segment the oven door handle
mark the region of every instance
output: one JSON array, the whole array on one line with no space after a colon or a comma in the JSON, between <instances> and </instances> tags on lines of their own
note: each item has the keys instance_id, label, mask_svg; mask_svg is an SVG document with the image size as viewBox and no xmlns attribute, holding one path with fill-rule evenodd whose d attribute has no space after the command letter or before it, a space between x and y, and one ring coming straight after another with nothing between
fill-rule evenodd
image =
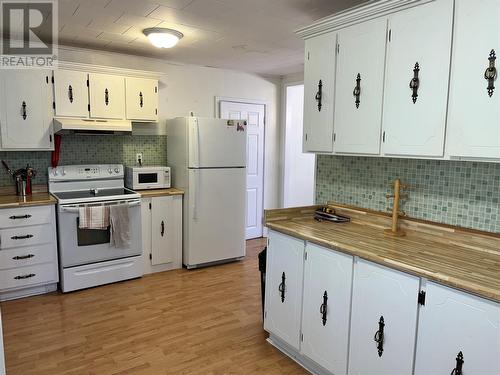
<instances>
[{"instance_id":1,"label":"oven door handle","mask_svg":"<svg viewBox=\"0 0 500 375\"><path fill-rule=\"evenodd\" d=\"M61 205L60 207L61 211L71 213L78 213L79 211L80 205ZM139 206L141 203L140 199L136 201L132 201L128 202L128 207L130 207ZM110 206L114 204L112 204L103 204L106 206Z\"/></svg>"}]
</instances>

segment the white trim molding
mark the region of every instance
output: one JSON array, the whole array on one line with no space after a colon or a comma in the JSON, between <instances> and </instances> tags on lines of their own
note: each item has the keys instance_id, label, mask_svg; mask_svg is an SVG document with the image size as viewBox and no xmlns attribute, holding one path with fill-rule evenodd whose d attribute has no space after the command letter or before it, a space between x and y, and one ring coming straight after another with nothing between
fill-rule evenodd
<instances>
[{"instance_id":1,"label":"white trim molding","mask_svg":"<svg viewBox=\"0 0 500 375\"><path fill-rule=\"evenodd\" d=\"M165 75L165 73L150 71L137 70L133 69L121 68L112 66L108 66L88 64L75 62L63 61L58 61L58 69L64 69L76 71L81 71L91 73L97 73L108 74L141 78L159 79L160 77Z\"/></svg>"},{"instance_id":2,"label":"white trim molding","mask_svg":"<svg viewBox=\"0 0 500 375\"><path fill-rule=\"evenodd\" d=\"M365 4L350 8L346 10L321 19L306 27L301 28L295 31L296 34L304 39L306 39L332 31L341 29L355 24L391 14L401 10L424 4L436 0L372 0Z\"/></svg>"}]
</instances>

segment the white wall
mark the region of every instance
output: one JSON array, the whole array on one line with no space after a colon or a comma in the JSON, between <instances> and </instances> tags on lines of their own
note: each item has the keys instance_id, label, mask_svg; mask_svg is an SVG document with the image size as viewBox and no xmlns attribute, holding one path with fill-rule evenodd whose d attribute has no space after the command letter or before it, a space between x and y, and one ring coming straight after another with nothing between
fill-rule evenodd
<instances>
[{"instance_id":1,"label":"white wall","mask_svg":"<svg viewBox=\"0 0 500 375\"><path fill-rule=\"evenodd\" d=\"M315 154L302 153L304 85L296 85L286 86L286 104L284 152L284 175L283 198L283 207L289 207L306 206L314 204L315 176Z\"/></svg>"},{"instance_id":2,"label":"white wall","mask_svg":"<svg viewBox=\"0 0 500 375\"><path fill-rule=\"evenodd\" d=\"M134 134L165 134L165 119L181 116L186 116L193 110L197 116L206 117L215 117L215 96L260 100L269 102L266 122L265 151L265 175L264 208L276 208L279 204L279 175L280 139L278 107L281 93L280 88L281 82L279 78L268 78L242 72L199 66L177 64L157 59L107 52L59 46L59 60L132 69L155 71L162 73L159 85L159 95L160 101L159 108L160 126L140 125L134 125Z\"/></svg>"}]
</instances>

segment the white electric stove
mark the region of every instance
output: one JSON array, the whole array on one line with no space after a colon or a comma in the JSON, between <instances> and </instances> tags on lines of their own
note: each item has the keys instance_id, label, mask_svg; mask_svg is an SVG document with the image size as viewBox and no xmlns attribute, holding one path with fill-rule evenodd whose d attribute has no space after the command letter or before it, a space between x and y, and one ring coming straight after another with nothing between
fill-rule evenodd
<instances>
[{"instance_id":1,"label":"white electric stove","mask_svg":"<svg viewBox=\"0 0 500 375\"><path fill-rule=\"evenodd\" d=\"M124 187L124 170L123 165L74 165L49 168L49 192L58 200L57 211L58 240L61 288L63 292L67 292L142 276L142 254L140 194ZM116 248L110 244L110 229L79 229L79 207L89 205L103 205L107 206L116 204L127 205L130 229L130 245L124 248Z\"/></svg>"}]
</instances>

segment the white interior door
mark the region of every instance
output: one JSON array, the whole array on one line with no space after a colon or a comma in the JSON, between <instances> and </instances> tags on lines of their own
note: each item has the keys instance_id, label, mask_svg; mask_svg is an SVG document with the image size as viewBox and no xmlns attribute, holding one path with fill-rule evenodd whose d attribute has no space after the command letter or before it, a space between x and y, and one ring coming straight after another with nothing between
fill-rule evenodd
<instances>
[{"instance_id":1,"label":"white interior door","mask_svg":"<svg viewBox=\"0 0 500 375\"><path fill-rule=\"evenodd\" d=\"M240 119L247 120L247 182L246 205L246 238L248 239L261 237L263 233L262 219L263 213L264 155L264 124L265 106L262 104L253 104L240 102L226 101L220 101L220 117L227 119Z\"/></svg>"}]
</instances>

